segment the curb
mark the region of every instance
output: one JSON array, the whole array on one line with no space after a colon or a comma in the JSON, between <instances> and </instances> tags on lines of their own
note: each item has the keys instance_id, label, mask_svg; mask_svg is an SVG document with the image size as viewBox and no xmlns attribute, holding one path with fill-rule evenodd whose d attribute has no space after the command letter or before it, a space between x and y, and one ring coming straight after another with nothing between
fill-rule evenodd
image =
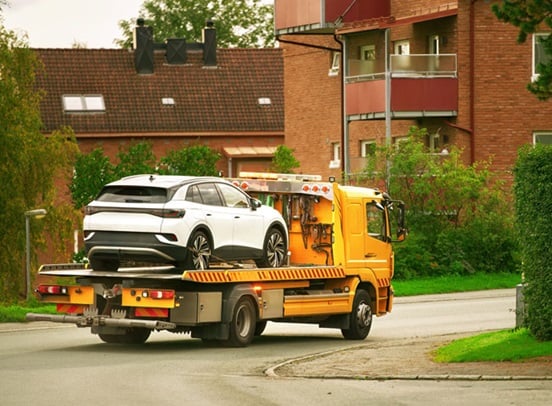
<instances>
[{"instance_id":1,"label":"curb","mask_svg":"<svg viewBox=\"0 0 552 406\"><path fill-rule=\"evenodd\" d=\"M448 374L434 375L430 374L410 375L337 375L305 375L301 374L297 375L281 376L276 373L277 369L296 362L306 361L343 351L343 349L318 353L287 360L268 368L263 371L266 376L272 378L291 378L314 379L324 379L328 380L332 379L349 380L386 381L392 380L415 381L552 381L552 376L545 375L543 376L527 376L523 375L513 376L487 375L468 375Z\"/></svg>"}]
</instances>

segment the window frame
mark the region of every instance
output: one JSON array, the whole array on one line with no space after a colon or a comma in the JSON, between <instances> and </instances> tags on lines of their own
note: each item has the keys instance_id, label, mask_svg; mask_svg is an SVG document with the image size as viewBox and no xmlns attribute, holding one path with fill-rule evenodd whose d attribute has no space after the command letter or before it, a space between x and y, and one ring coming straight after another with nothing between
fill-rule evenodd
<instances>
[{"instance_id":1,"label":"window frame","mask_svg":"<svg viewBox=\"0 0 552 406\"><path fill-rule=\"evenodd\" d=\"M62 97L62 103L63 109L65 113L92 113L105 112L105 103L104 98L102 94L63 94Z\"/></svg>"},{"instance_id":2,"label":"window frame","mask_svg":"<svg viewBox=\"0 0 552 406\"><path fill-rule=\"evenodd\" d=\"M531 81L537 81L540 75L536 70L540 63L548 63L547 59L552 59L552 56L548 56L545 51L542 45L538 46L538 38L547 37L552 33L539 32L541 33L534 33L532 36L532 72Z\"/></svg>"}]
</instances>

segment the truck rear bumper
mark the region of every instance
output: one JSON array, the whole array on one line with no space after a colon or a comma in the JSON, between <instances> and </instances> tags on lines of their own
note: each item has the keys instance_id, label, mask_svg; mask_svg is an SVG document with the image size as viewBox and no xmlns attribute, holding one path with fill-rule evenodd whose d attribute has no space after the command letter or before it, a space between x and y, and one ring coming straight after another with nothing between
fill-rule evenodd
<instances>
[{"instance_id":1,"label":"truck rear bumper","mask_svg":"<svg viewBox=\"0 0 552 406\"><path fill-rule=\"evenodd\" d=\"M172 330L177 328L175 323L157 320L128 319L122 318L114 318L106 316L83 316L61 315L27 313L26 318L27 321L46 321L50 322L74 324L80 327L104 326L130 328L144 328L152 330Z\"/></svg>"}]
</instances>

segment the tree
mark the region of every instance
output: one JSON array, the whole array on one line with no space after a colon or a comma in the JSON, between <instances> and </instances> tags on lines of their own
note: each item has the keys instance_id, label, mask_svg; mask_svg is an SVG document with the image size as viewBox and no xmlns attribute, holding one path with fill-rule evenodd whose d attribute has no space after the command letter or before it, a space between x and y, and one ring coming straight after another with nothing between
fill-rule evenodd
<instances>
[{"instance_id":1,"label":"tree","mask_svg":"<svg viewBox=\"0 0 552 406\"><path fill-rule=\"evenodd\" d=\"M552 2L549 0L504 0L499 4L493 4L492 9L499 20L509 23L519 28L519 32L517 40L521 43L525 42L528 34L532 34L545 27L552 28ZM538 78L527 86L528 90L535 94L541 100L548 100L552 95L552 35L538 37L545 54L536 69L539 75Z\"/></svg>"},{"instance_id":2,"label":"tree","mask_svg":"<svg viewBox=\"0 0 552 406\"><path fill-rule=\"evenodd\" d=\"M184 38L189 42L201 42L202 32L207 20L212 20L217 30L217 43L219 47L269 47L274 45L273 10L271 5L263 4L262 0L145 0L140 10L141 17L145 19L146 24L154 28L154 41L162 43L169 38ZM118 21L124 38L113 41L123 48L131 48L136 19Z\"/></svg>"},{"instance_id":3,"label":"tree","mask_svg":"<svg viewBox=\"0 0 552 406\"><path fill-rule=\"evenodd\" d=\"M25 224L25 211L42 207L48 211L46 218L39 221L31 221L31 248L35 249L46 241L42 231L50 232L52 237L50 242L57 253L72 230L72 207L56 202L56 182L64 181L63 176L69 173L77 148L73 134L65 128L49 136L45 136L40 132L42 125L39 106L41 95L35 88L35 74L41 65L36 55L23 40L0 25L0 141L0 185L0 224L2 225L0 233L0 296L3 302L15 301L24 291L24 262L26 245Z\"/></svg>"},{"instance_id":4,"label":"tree","mask_svg":"<svg viewBox=\"0 0 552 406\"><path fill-rule=\"evenodd\" d=\"M495 179L484 162L467 166L461 160L461 151L452 146L448 147L448 154L436 154L424 144L429 132L425 129L411 127L408 140L396 145L378 148L375 159L370 160L364 174L372 183L381 184L387 179L389 193L395 199L403 200L406 204L409 235L405 242L396 245L396 277L401 278L442 274L465 274L475 272L494 272L515 271L517 267L516 247L512 224L513 213L502 189L502 184Z\"/></svg>"},{"instance_id":5,"label":"tree","mask_svg":"<svg viewBox=\"0 0 552 406\"><path fill-rule=\"evenodd\" d=\"M70 185L70 189L73 202L75 208L80 209L94 199L105 184L115 180L114 167L110 162L108 157L104 155L102 148L98 148L87 154L79 153L75 165L72 181Z\"/></svg>"},{"instance_id":6,"label":"tree","mask_svg":"<svg viewBox=\"0 0 552 406\"><path fill-rule=\"evenodd\" d=\"M161 158L160 163L160 174L175 175L200 176L218 176L218 171L215 165L220 158L220 154L216 152L207 146L203 145L194 145L178 150L170 151L166 157Z\"/></svg>"},{"instance_id":7,"label":"tree","mask_svg":"<svg viewBox=\"0 0 552 406\"><path fill-rule=\"evenodd\" d=\"M271 165L273 170L277 173L293 173L293 169L300 167L299 161L295 158L293 154L294 150L284 145L277 146Z\"/></svg>"}]
</instances>

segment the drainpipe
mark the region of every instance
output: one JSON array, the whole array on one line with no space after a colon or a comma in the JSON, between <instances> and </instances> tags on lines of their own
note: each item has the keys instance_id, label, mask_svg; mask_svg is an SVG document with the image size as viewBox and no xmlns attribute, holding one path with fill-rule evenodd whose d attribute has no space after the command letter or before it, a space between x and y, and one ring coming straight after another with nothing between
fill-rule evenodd
<instances>
[{"instance_id":1,"label":"drainpipe","mask_svg":"<svg viewBox=\"0 0 552 406\"><path fill-rule=\"evenodd\" d=\"M475 161L475 106L474 108L475 100L475 37L475 8L474 3L478 0L471 0L470 5L470 75L470 124L471 128L470 139L470 161L472 165Z\"/></svg>"},{"instance_id":2,"label":"drainpipe","mask_svg":"<svg viewBox=\"0 0 552 406\"><path fill-rule=\"evenodd\" d=\"M341 75L340 87L341 111L341 169L343 178L343 182L346 186L349 182L349 174L350 170L349 159L349 129L346 112L345 89L345 82L347 66L346 67L347 59L345 53L347 48L346 47L345 40L341 39L339 36L334 34L334 40L340 44L341 52L341 67L340 71Z\"/></svg>"},{"instance_id":3,"label":"drainpipe","mask_svg":"<svg viewBox=\"0 0 552 406\"><path fill-rule=\"evenodd\" d=\"M385 60L385 138L386 146L388 149L391 145L392 136L391 125L391 76L390 67L389 44L390 29L386 27L385 32L385 54L384 52ZM389 190L390 184L390 162L388 158L386 161L386 190Z\"/></svg>"}]
</instances>

